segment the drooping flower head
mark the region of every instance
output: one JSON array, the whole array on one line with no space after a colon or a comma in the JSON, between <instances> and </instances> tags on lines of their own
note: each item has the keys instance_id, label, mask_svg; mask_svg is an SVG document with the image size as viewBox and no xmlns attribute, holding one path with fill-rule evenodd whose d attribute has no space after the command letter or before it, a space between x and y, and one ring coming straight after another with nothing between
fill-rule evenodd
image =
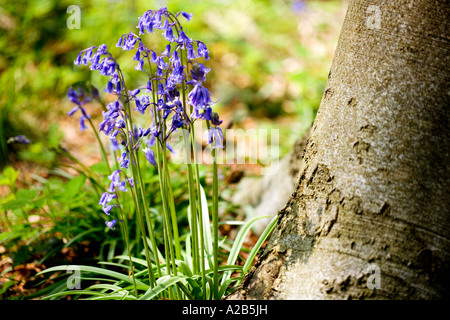
<instances>
[{"instance_id":1,"label":"drooping flower head","mask_svg":"<svg viewBox=\"0 0 450 320\"><path fill-rule=\"evenodd\" d=\"M69 89L67 93L67 95L69 99L69 101L73 102L76 106L73 107L68 113L69 116L73 116L79 109L82 113L79 120L80 124L80 128L83 132L86 128L85 123L84 121L90 119L90 117L83 106L85 104L91 100L91 96L90 96L86 93L84 91L80 85L76 90L71 87Z\"/></svg>"},{"instance_id":2,"label":"drooping flower head","mask_svg":"<svg viewBox=\"0 0 450 320\"><path fill-rule=\"evenodd\" d=\"M111 230L115 230L115 227L114 227L117 222L117 221L118 220L114 219L110 221L105 221L105 223Z\"/></svg>"}]
</instances>

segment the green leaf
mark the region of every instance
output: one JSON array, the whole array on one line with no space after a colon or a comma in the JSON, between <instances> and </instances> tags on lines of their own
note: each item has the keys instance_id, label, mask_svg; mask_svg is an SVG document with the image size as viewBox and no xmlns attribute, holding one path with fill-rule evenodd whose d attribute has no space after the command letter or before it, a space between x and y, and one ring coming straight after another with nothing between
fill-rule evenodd
<instances>
[{"instance_id":1,"label":"green leaf","mask_svg":"<svg viewBox=\"0 0 450 320\"><path fill-rule=\"evenodd\" d=\"M63 132L59 129L57 124L55 123L54 123L50 125L48 135L48 146L55 149L58 149L61 142L64 136Z\"/></svg>"},{"instance_id":2,"label":"green leaf","mask_svg":"<svg viewBox=\"0 0 450 320\"><path fill-rule=\"evenodd\" d=\"M259 216L261 217L256 217L247 222L240 230L237 235L235 239L232 247L228 257L227 264L230 265L234 264L238 256L241 249L242 249L242 245L248 232L256 221L261 219L271 217L269 216ZM223 273L222 282L226 281L229 277L231 275L231 271L227 271Z\"/></svg>"},{"instance_id":3,"label":"green leaf","mask_svg":"<svg viewBox=\"0 0 450 320\"><path fill-rule=\"evenodd\" d=\"M80 239L86 235L90 233L102 230L104 228L92 228L88 230L78 234L64 245L64 248L68 247L73 244L73 243L79 239Z\"/></svg>"},{"instance_id":4,"label":"green leaf","mask_svg":"<svg viewBox=\"0 0 450 320\"><path fill-rule=\"evenodd\" d=\"M2 208L5 210L10 210L21 209L25 207L28 203L28 201L21 199L14 199L12 200L11 200L2 205Z\"/></svg>"},{"instance_id":5,"label":"green leaf","mask_svg":"<svg viewBox=\"0 0 450 320\"><path fill-rule=\"evenodd\" d=\"M275 227L278 220L278 216L276 214L271 221L267 226L261 235L249 254L245 263L242 271L243 275L248 271L251 265L251 264L262 245L267 238L271 233Z\"/></svg>"},{"instance_id":6,"label":"green leaf","mask_svg":"<svg viewBox=\"0 0 450 320\"><path fill-rule=\"evenodd\" d=\"M15 284L15 281L11 280L9 281L8 281L2 284L2 287L0 289L0 295L1 295L6 292L9 288Z\"/></svg>"},{"instance_id":7,"label":"green leaf","mask_svg":"<svg viewBox=\"0 0 450 320\"><path fill-rule=\"evenodd\" d=\"M37 196L38 195L38 191L33 189L19 189L16 194L17 199L20 200L24 200L28 202L32 202Z\"/></svg>"},{"instance_id":8,"label":"green leaf","mask_svg":"<svg viewBox=\"0 0 450 320\"><path fill-rule=\"evenodd\" d=\"M226 290L230 285L231 283L235 282L239 282L241 281L243 277L234 277L232 278L227 280L222 283L219 290L218 297L219 299L224 295Z\"/></svg>"},{"instance_id":9,"label":"green leaf","mask_svg":"<svg viewBox=\"0 0 450 320\"><path fill-rule=\"evenodd\" d=\"M104 161L102 161L95 164L90 167L92 170L100 175L105 176L110 174L110 169L109 169Z\"/></svg>"},{"instance_id":10,"label":"green leaf","mask_svg":"<svg viewBox=\"0 0 450 320\"><path fill-rule=\"evenodd\" d=\"M86 180L86 177L82 175L79 175L68 182L65 188L64 199L68 202L72 202L71 200L80 192L84 185Z\"/></svg>"},{"instance_id":11,"label":"green leaf","mask_svg":"<svg viewBox=\"0 0 450 320\"><path fill-rule=\"evenodd\" d=\"M133 284L133 279L127 275L113 271L101 268L81 265L77 265L80 271L85 272L89 272L91 273L104 275L113 278ZM73 268L73 266L67 265L63 265L61 266L51 267L51 268L44 270L37 274L38 275L39 275L50 272L61 271L67 271L68 267ZM149 286L144 283L140 281L136 280L136 284L148 288Z\"/></svg>"},{"instance_id":12,"label":"green leaf","mask_svg":"<svg viewBox=\"0 0 450 320\"><path fill-rule=\"evenodd\" d=\"M0 177L0 185L7 185L11 186L14 185L18 176L18 174L20 173L10 166L7 166L3 171L2 175Z\"/></svg>"},{"instance_id":13,"label":"green leaf","mask_svg":"<svg viewBox=\"0 0 450 320\"><path fill-rule=\"evenodd\" d=\"M148 289L146 293L137 300L150 300L156 297L157 295L165 290L169 287L181 281L182 282L186 283L186 279L184 277L176 276L164 276L160 278L156 281L156 286L153 288Z\"/></svg>"}]
</instances>

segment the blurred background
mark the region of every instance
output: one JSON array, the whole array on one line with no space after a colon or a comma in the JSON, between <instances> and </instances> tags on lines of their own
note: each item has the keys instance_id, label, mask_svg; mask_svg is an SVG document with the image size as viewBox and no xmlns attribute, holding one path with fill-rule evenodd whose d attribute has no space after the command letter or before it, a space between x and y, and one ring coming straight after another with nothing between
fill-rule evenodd
<instances>
[{"instance_id":1,"label":"blurred background","mask_svg":"<svg viewBox=\"0 0 450 320\"><path fill-rule=\"evenodd\" d=\"M86 177L78 176L61 166L60 155L55 151L60 144L86 166L101 171L95 164L101 160L95 136L91 130L80 131L78 117L67 117L73 106L66 97L69 86L81 81L88 81L102 93L108 79L84 67L74 66L73 62L81 50L94 45L106 44L119 63L131 88L142 80L131 58L133 54L114 47L122 34L136 30L138 19L146 10L167 6L171 12L185 11L193 14L193 19L183 24L189 37L203 41L210 51L210 59L204 64L211 69L206 85L217 102L214 107L224 120L223 127L269 129L279 129L280 156L284 155L311 125L320 103L347 7L347 1L328 0L215 0L207 1L185 0L66 0L0 0L0 294L12 298L32 292L40 279L28 280L45 267L78 259L108 259L120 250L120 233L99 232L99 228L105 227L97 196L85 183ZM183 172L175 172L174 189L181 204L186 203ZM73 13L67 11L72 4L80 7L80 29L69 29L66 24ZM96 126L102 120L101 106L94 103L85 105ZM29 144L7 143L8 138L23 134L31 140ZM157 192L157 187L150 171L147 175L149 192ZM234 212L226 203L221 211ZM226 193L230 180L222 188L221 195ZM222 234L230 232L222 228Z\"/></svg>"},{"instance_id":2,"label":"blurred background","mask_svg":"<svg viewBox=\"0 0 450 320\"><path fill-rule=\"evenodd\" d=\"M276 128L280 130L282 156L312 123L320 102L346 9L346 1L260 0L232 0L198 1L191 0L149 1L92 0L88 1L26 0L10 1L2 0L0 7L0 167L19 160L27 161L30 170L39 170L29 162L49 167L56 157L47 146L61 138L62 144L82 160L92 163L98 160L90 148L95 148L94 137L89 131L80 133L77 119L65 116L72 106L66 97L68 86L80 81L89 81L102 92L107 80L96 72L90 72L88 68L74 66L73 62L79 51L94 45L106 44L126 72L126 78L136 82L139 78L130 55L115 46L121 35L135 29L138 17L147 10L167 6L172 12L185 11L195 15L191 21L184 24L189 36L204 41L209 48L211 59L205 63L210 69L207 84L216 102L215 108L225 120L225 127L232 120L235 128ZM80 6L81 20L80 29L69 29L66 24L71 15L66 9L72 5ZM32 143L26 147L6 143L7 139L20 134L26 135ZM101 112L98 106L88 107L96 124L101 120Z\"/></svg>"}]
</instances>

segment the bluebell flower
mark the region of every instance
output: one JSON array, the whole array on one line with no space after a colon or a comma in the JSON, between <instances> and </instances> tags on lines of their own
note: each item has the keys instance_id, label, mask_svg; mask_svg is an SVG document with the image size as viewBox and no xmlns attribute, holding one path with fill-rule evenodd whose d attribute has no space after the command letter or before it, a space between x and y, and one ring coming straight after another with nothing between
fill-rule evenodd
<instances>
[{"instance_id":1,"label":"bluebell flower","mask_svg":"<svg viewBox=\"0 0 450 320\"><path fill-rule=\"evenodd\" d=\"M152 17L152 11L150 10L148 11L146 11L139 19L139 23L137 27L139 30L139 35L141 35L145 33L146 32L153 33L153 26L154 28Z\"/></svg>"},{"instance_id":2,"label":"bluebell flower","mask_svg":"<svg viewBox=\"0 0 450 320\"><path fill-rule=\"evenodd\" d=\"M162 12L161 9L156 11L152 19L153 20L153 24L156 28L161 29L162 16Z\"/></svg>"},{"instance_id":3,"label":"bluebell flower","mask_svg":"<svg viewBox=\"0 0 450 320\"><path fill-rule=\"evenodd\" d=\"M99 46L97 52L98 53L103 54L103 55L107 54L107 45L105 44L103 44Z\"/></svg>"},{"instance_id":4,"label":"bluebell flower","mask_svg":"<svg viewBox=\"0 0 450 320\"><path fill-rule=\"evenodd\" d=\"M200 84L205 81L206 81L206 75L211 69L205 67L203 64L199 63L194 63L190 71L191 78L192 79L187 82L187 84L191 84L193 85Z\"/></svg>"},{"instance_id":5,"label":"bluebell flower","mask_svg":"<svg viewBox=\"0 0 450 320\"><path fill-rule=\"evenodd\" d=\"M115 227L114 227L117 222L117 220L115 219L110 221L105 221L105 223L111 230L115 230Z\"/></svg>"},{"instance_id":6,"label":"bluebell flower","mask_svg":"<svg viewBox=\"0 0 450 320\"><path fill-rule=\"evenodd\" d=\"M143 71L144 69L144 62L143 60L139 60L138 64L135 66L135 69L139 71Z\"/></svg>"},{"instance_id":7,"label":"bluebell flower","mask_svg":"<svg viewBox=\"0 0 450 320\"><path fill-rule=\"evenodd\" d=\"M155 62L158 67L159 68L163 70L165 70L169 68L169 64L165 61L163 56L158 56Z\"/></svg>"},{"instance_id":8,"label":"bluebell flower","mask_svg":"<svg viewBox=\"0 0 450 320\"><path fill-rule=\"evenodd\" d=\"M190 21L192 19L193 15L191 12L190 14L186 12L179 12L179 14L178 12L176 16L177 18L180 14L188 21Z\"/></svg>"},{"instance_id":9,"label":"bluebell flower","mask_svg":"<svg viewBox=\"0 0 450 320\"><path fill-rule=\"evenodd\" d=\"M208 89L197 83L198 84L195 84L193 89L188 93L189 102L191 105L197 108L204 108L212 103Z\"/></svg>"},{"instance_id":10,"label":"bluebell flower","mask_svg":"<svg viewBox=\"0 0 450 320\"><path fill-rule=\"evenodd\" d=\"M94 48L95 47L91 47L81 51L74 62L75 65L85 65L87 66L90 61L92 56L92 52Z\"/></svg>"},{"instance_id":11,"label":"bluebell flower","mask_svg":"<svg viewBox=\"0 0 450 320\"><path fill-rule=\"evenodd\" d=\"M218 113L214 112L213 112L210 119L207 120L210 120L213 125L218 126L224 121L220 120L219 115Z\"/></svg>"},{"instance_id":12,"label":"bluebell flower","mask_svg":"<svg viewBox=\"0 0 450 320\"><path fill-rule=\"evenodd\" d=\"M88 117L83 114L83 116L82 114L79 120L80 124L80 130L83 131L86 129L86 126L84 121L89 119L89 117Z\"/></svg>"},{"instance_id":13,"label":"bluebell flower","mask_svg":"<svg viewBox=\"0 0 450 320\"><path fill-rule=\"evenodd\" d=\"M107 111L103 111L102 114L104 119L99 125L99 131L103 131L106 135L111 136L112 131L114 136L117 135L117 130L125 128L125 123L121 112L123 108L118 100L108 104L107 107Z\"/></svg>"},{"instance_id":14,"label":"bluebell flower","mask_svg":"<svg viewBox=\"0 0 450 320\"><path fill-rule=\"evenodd\" d=\"M158 57L155 51L151 50L150 52L151 62L156 63L158 58Z\"/></svg>"},{"instance_id":15,"label":"bluebell flower","mask_svg":"<svg viewBox=\"0 0 450 320\"><path fill-rule=\"evenodd\" d=\"M116 137L110 137L111 146L111 150L113 151L117 151L120 150L120 146L119 145Z\"/></svg>"},{"instance_id":16,"label":"bluebell flower","mask_svg":"<svg viewBox=\"0 0 450 320\"><path fill-rule=\"evenodd\" d=\"M103 44L99 46L94 55L93 50L97 47L91 47L81 51L74 62L74 64L79 65L90 65L90 70L99 70L101 75L105 75L109 76L114 74L116 70L117 65L115 60L111 56L111 55L107 50L107 45ZM102 59L100 58L105 55L107 56Z\"/></svg>"},{"instance_id":17,"label":"bluebell flower","mask_svg":"<svg viewBox=\"0 0 450 320\"><path fill-rule=\"evenodd\" d=\"M129 98L132 99L136 99L136 97L140 92L140 88L138 88L134 90L130 90L128 91L129 95Z\"/></svg>"},{"instance_id":18,"label":"bluebell flower","mask_svg":"<svg viewBox=\"0 0 450 320\"><path fill-rule=\"evenodd\" d=\"M30 140L24 135L17 135L19 136L12 137L7 140L8 145L10 143L30 144Z\"/></svg>"},{"instance_id":19,"label":"bluebell flower","mask_svg":"<svg viewBox=\"0 0 450 320\"><path fill-rule=\"evenodd\" d=\"M116 45L116 47L119 47L126 51L132 50L138 42L138 41L141 42L141 38L138 37L131 32L128 33L123 35L122 35Z\"/></svg>"},{"instance_id":20,"label":"bluebell flower","mask_svg":"<svg viewBox=\"0 0 450 320\"><path fill-rule=\"evenodd\" d=\"M205 60L208 60L209 58L209 52L206 46L203 42L197 40L197 49L198 57L204 57Z\"/></svg>"},{"instance_id":21,"label":"bluebell flower","mask_svg":"<svg viewBox=\"0 0 450 320\"><path fill-rule=\"evenodd\" d=\"M76 106L71 109L67 114L70 116L74 116L73 115L76 111L80 110L82 114L79 119L81 132L82 130L83 132L86 128L84 121L88 119L90 117L82 106L91 100L91 97L86 94L80 86L77 90L74 90L71 86L68 91L67 95L70 101L76 104Z\"/></svg>"},{"instance_id":22,"label":"bluebell flower","mask_svg":"<svg viewBox=\"0 0 450 320\"><path fill-rule=\"evenodd\" d=\"M166 142L166 147L171 153L175 153L175 151L174 150L168 142Z\"/></svg>"},{"instance_id":23,"label":"bluebell flower","mask_svg":"<svg viewBox=\"0 0 450 320\"><path fill-rule=\"evenodd\" d=\"M170 132L172 132L177 131L175 130L182 127L185 125L185 121L182 114L178 113L175 113L173 117L172 116L172 120Z\"/></svg>"},{"instance_id":24,"label":"bluebell flower","mask_svg":"<svg viewBox=\"0 0 450 320\"><path fill-rule=\"evenodd\" d=\"M120 176L121 170L116 170L112 172L111 175L108 176L108 179L111 181L110 186L108 190L110 192L114 192L114 188L119 185L120 181Z\"/></svg>"},{"instance_id":25,"label":"bluebell flower","mask_svg":"<svg viewBox=\"0 0 450 320\"><path fill-rule=\"evenodd\" d=\"M163 29L162 20L162 16L167 17L170 15L169 14L166 7L163 7L156 11L150 10L146 11L139 19L139 23L137 27L139 29L139 33L142 34L147 33L145 32L153 33L154 29L154 28L159 29Z\"/></svg>"},{"instance_id":26,"label":"bluebell flower","mask_svg":"<svg viewBox=\"0 0 450 320\"><path fill-rule=\"evenodd\" d=\"M148 140L147 141L147 146L152 147L156 144L156 136L153 132L157 130L155 128L154 130L150 130L153 131Z\"/></svg>"},{"instance_id":27,"label":"bluebell flower","mask_svg":"<svg viewBox=\"0 0 450 320\"><path fill-rule=\"evenodd\" d=\"M81 86L76 89L75 91L71 86L68 90L67 95L70 101L76 104L80 107L91 100L91 97L86 94L88 93L85 93Z\"/></svg>"},{"instance_id":28,"label":"bluebell flower","mask_svg":"<svg viewBox=\"0 0 450 320\"><path fill-rule=\"evenodd\" d=\"M187 59L192 60L196 58L197 57L195 52L194 47L192 43L188 43L187 45L186 43L187 49Z\"/></svg>"},{"instance_id":29,"label":"bluebell flower","mask_svg":"<svg viewBox=\"0 0 450 320\"><path fill-rule=\"evenodd\" d=\"M125 192L129 191L128 190L126 187L126 181L124 180L120 182L117 186L117 190Z\"/></svg>"},{"instance_id":30,"label":"bluebell flower","mask_svg":"<svg viewBox=\"0 0 450 320\"><path fill-rule=\"evenodd\" d=\"M111 208L118 207L117 205L108 205L103 207L102 208L103 212L107 215L110 215L110 211L113 209Z\"/></svg>"},{"instance_id":31,"label":"bluebell flower","mask_svg":"<svg viewBox=\"0 0 450 320\"><path fill-rule=\"evenodd\" d=\"M114 59L106 58L105 58L101 64L100 63L99 70L101 75L110 76L111 76L115 73L116 69L116 62Z\"/></svg>"},{"instance_id":32,"label":"bluebell flower","mask_svg":"<svg viewBox=\"0 0 450 320\"><path fill-rule=\"evenodd\" d=\"M77 65L82 65L82 60L84 52L82 50L78 55L76 59L74 60L74 64Z\"/></svg>"},{"instance_id":33,"label":"bluebell flower","mask_svg":"<svg viewBox=\"0 0 450 320\"><path fill-rule=\"evenodd\" d=\"M147 92L151 92L152 90L152 82L150 79L147 83L146 88Z\"/></svg>"},{"instance_id":34,"label":"bluebell flower","mask_svg":"<svg viewBox=\"0 0 450 320\"><path fill-rule=\"evenodd\" d=\"M101 196L99 203L100 205L105 206L109 205L110 202L117 197L116 194L111 193L107 192L104 192Z\"/></svg>"},{"instance_id":35,"label":"bluebell flower","mask_svg":"<svg viewBox=\"0 0 450 320\"><path fill-rule=\"evenodd\" d=\"M163 95L165 94L165 90L164 87L162 83L158 83L158 89L157 94L159 95Z\"/></svg>"},{"instance_id":36,"label":"bluebell flower","mask_svg":"<svg viewBox=\"0 0 450 320\"><path fill-rule=\"evenodd\" d=\"M142 149L145 155L147 160L154 166L156 167L155 153L154 152L152 148L147 147L143 149Z\"/></svg>"},{"instance_id":37,"label":"bluebell flower","mask_svg":"<svg viewBox=\"0 0 450 320\"><path fill-rule=\"evenodd\" d=\"M114 85L112 81L109 81L105 90L104 91L108 93L112 94L114 93L113 89L114 91Z\"/></svg>"},{"instance_id":38,"label":"bluebell flower","mask_svg":"<svg viewBox=\"0 0 450 320\"><path fill-rule=\"evenodd\" d=\"M223 133L220 127L210 127L205 133L205 135L207 140L207 144L211 145L212 149L219 148L223 148Z\"/></svg>"},{"instance_id":39,"label":"bluebell flower","mask_svg":"<svg viewBox=\"0 0 450 320\"><path fill-rule=\"evenodd\" d=\"M164 52L161 53L162 56L169 57L170 59L171 55L171 44L169 43L165 48Z\"/></svg>"},{"instance_id":40,"label":"bluebell flower","mask_svg":"<svg viewBox=\"0 0 450 320\"><path fill-rule=\"evenodd\" d=\"M144 115L147 108L150 104L150 100L149 96L142 96L135 99L136 108L134 109L136 110L140 113Z\"/></svg>"},{"instance_id":41,"label":"bluebell flower","mask_svg":"<svg viewBox=\"0 0 450 320\"><path fill-rule=\"evenodd\" d=\"M177 40L178 44L183 48L186 48L187 46L188 45L192 43L192 39L191 39L188 37L186 35L184 31L181 31Z\"/></svg>"},{"instance_id":42,"label":"bluebell flower","mask_svg":"<svg viewBox=\"0 0 450 320\"><path fill-rule=\"evenodd\" d=\"M175 41L176 39L173 33L173 24L170 24L168 20L166 19L163 26L160 28L164 30L163 35L166 41L171 42Z\"/></svg>"},{"instance_id":43,"label":"bluebell flower","mask_svg":"<svg viewBox=\"0 0 450 320\"><path fill-rule=\"evenodd\" d=\"M111 204L111 201L117 197L116 194L111 193L107 192L104 192L101 197L100 200L99 204L102 206L102 209L105 214L109 215L113 207L117 207L117 205L113 204Z\"/></svg>"},{"instance_id":44,"label":"bluebell flower","mask_svg":"<svg viewBox=\"0 0 450 320\"><path fill-rule=\"evenodd\" d=\"M133 58L134 61L140 61L141 59L141 52L138 48L138 50L136 50L136 53L134 57Z\"/></svg>"},{"instance_id":45,"label":"bluebell flower","mask_svg":"<svg viewBox=\"0 0 450 320\"><path fill-rule=\"evenodd\" d=\"M121 156L119 158L118 156L119 166L123 169L128 169L130 160L127 152L123 152Z\"/></svg>"}]
</instances>

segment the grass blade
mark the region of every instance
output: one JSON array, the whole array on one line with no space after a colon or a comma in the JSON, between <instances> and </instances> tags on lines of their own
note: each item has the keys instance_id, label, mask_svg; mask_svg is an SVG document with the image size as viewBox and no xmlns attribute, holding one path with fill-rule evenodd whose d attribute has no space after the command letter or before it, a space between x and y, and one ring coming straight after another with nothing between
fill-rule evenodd
<instances>
[{"instance_id":1,"label":"grass blade","mask_svg":"<svg viewBox=\"0 0 450 320\"><path fill-rule=\"evenodd\" d=\"M186 282L186 278L179 276L163 276L156 281L156 286L153 288L148 289L146 293L137 300L150 300L154 298L169 287L181 281L182 282Z\"/></svg>"},{"instance_id":2,"label":"grass blade","mask_svg":"<svg viewBox=\"0 0 450 320\"><path fill-rule=\"evenodd\" d=\"M264 218L268 218L270 216L259 216L261 217L256 217L245 223L241 229L238 233L232 247L228 257L227 264L230 265L234 264L236 261L240 251L241 251L242 245L248 232L256 221ZM231 274L231 271L225 271L222 278L222 283L227 280L228 280Z\"/></svg>"},{"instance_id":3,"label":"grass blade","mask_svg":"<svg viewBox=\"0 0 450 320\"><path fill-rule=\"evenodd\" d=\"M243 275L250 269L252 261L253 261L259 250L264 242L271 233L276 225L278 219L277 215L275 215L269 224L265 229L254 246L249 254L245 263L242 270L242 275Z\"/></svg>"},{"instance_id":4,"label":"grass blade","mask_svg":"<svg viewBox=\"0 0 450 320\"><path fill-rule=\"evenodd\" d=\"M90 272L96 274L101 274L107 276L133 284L132 278L127 275L118 272L112 271L106 269L95 267L81 265L77 265L80 271L86 272ZM39 275L50 272L61 271L67 271L69 267L72 271L74 266L68 265L64 265L62 266L58 266L49 268L38 273L37 275ZM136 280L136 284L140 286L148 287L149 286L140 281Z\"/></svg>"}]
</instances>

